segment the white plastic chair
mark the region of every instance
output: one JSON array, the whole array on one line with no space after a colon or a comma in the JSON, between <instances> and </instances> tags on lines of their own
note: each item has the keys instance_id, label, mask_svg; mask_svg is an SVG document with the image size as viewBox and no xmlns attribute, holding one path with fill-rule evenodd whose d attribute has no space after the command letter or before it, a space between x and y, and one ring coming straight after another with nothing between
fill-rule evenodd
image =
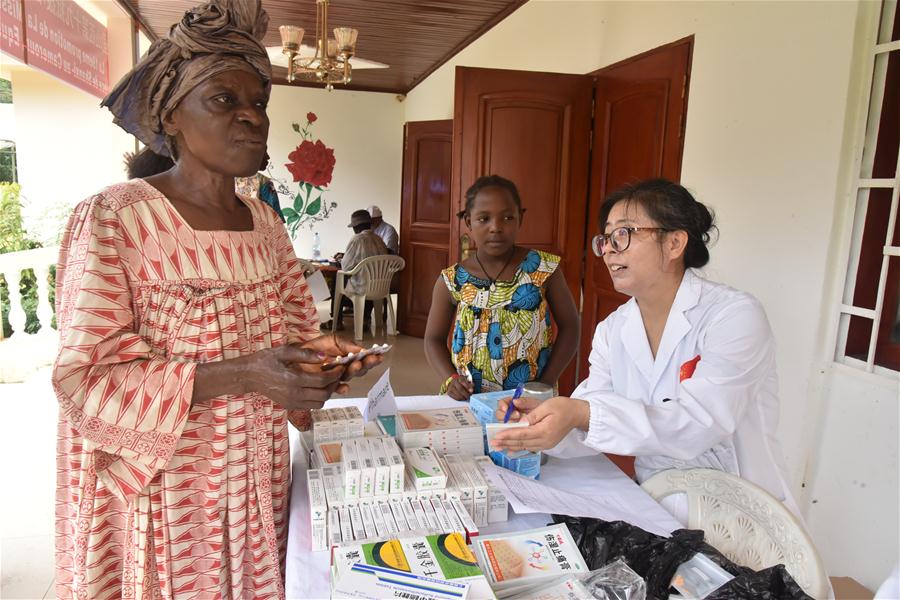
<instances>
[{"instance_id":1,"label":"white plastic chair","mask_svg":"<svg viewBox=\"0 0 900 600\"><path fill-rule=\"evenodd\" d=\"M825 569L812 541L794 515L776 498L755 484L726 472L710 469L672 470L661 471L643 483L641 487L657 501L672 494L685 493L688 500L688 528L704 530L707 542L737 564L759 570L783 563L787 570L808 595L818 599L829 597L830 587Z\"/></svg>"},{"instance_id":2,"label":"white plastic chair","mask_svg":"<svg viewBox=\"0 0 900 600\"><path fill-rule=\"evenodd\" d=\"M338 322L336 317L343 295L353 302L354 326L354 340L361 340L363 336L364 310L366 300L373 301L376 323L381 324L383 316L382 302L386 303L388 312L387 335L396 335L396 322L393 304L390 294L392 276L406 266L403 258L395 255L380 255L366 258L349 271L339 270L336 275L336 282L332 314L334 315L332 330L336 329ZM365 294L355 294L345 288L345 279L359 274L365 283Z\"/></svg>"}]
</instances>

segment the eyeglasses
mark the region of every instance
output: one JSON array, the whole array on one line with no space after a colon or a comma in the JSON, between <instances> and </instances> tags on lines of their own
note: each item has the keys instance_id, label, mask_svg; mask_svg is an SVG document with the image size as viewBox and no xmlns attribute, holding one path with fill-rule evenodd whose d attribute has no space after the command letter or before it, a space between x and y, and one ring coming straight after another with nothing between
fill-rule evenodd
<instances>
[{"instance_id":1,"label":"eyeglasses","mask_svg":"<svg viewBox=\"0 0 900 600\"><path fill-rule=\"evenodd\" d=\"M632 233L639 231L655 231L666 232L672 230L658 227L620 227L612 230L609 234L597 234L592 240L592 250L597 257L602 257L605 252L605 248L608 243L616 252L622 252L628 249L630 245Z\"/></svg>"}]
</instances>

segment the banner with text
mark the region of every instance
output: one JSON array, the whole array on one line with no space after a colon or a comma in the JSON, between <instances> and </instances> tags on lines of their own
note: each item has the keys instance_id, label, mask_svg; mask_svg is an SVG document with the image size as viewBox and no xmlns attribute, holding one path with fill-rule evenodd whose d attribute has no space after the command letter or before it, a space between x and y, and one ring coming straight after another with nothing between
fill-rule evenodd
<instances>
[{"instance_id":1,"label":"banner with text","mask_svg":"<svg viewBox=\"0 0 900 600\"><path fill-rule=\"evenodd\" d=\"M24 13L26 46L25 61L30 65L101 98L109 92L108 59L108 44L106 28L72 0L27 0L24 4Z\"/></svg>"},{"instance_id":2,"label":"banner with text","mask_svg":"<svg viewBox=\"0 0 900 600\"><path fill-rule=\"evenodd\" d=\"M23 33L22 0L0 0L0 50L21 61L25 60L24 50Z\"/></svg>"}]
</instances>

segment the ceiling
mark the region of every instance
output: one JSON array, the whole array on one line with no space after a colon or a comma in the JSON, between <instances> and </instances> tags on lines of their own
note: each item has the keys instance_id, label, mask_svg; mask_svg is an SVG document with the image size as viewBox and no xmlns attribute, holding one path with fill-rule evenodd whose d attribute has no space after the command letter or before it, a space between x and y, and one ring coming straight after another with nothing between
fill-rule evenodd
<instances>
[{"instance_id":1,"label":"ceiling","mask_svg":"<svg viewBox=\"0 0 900 600\"><path fill-rule=\"evenodd\" d=\"M453 56L526 2L521 0L329 0L329 27L348 26L358 29L357 55L362 58L387 64L388 69L358 69L353 71L353 80L345 89L400 93L405 94ZM166 35L171 25L180 20L185 12L204 0L119 0L120 4L137 19L151 40ZM315 33L315 0L261 0L271 19L264 41L265 46L281 45L277 27L284 24L298 25L307 31L304 43L309 44ZM275 83L286 84L286 68L274 67ZM323 86L310 83L295 83L291 85Z\"/></svg>"}]
</instances>

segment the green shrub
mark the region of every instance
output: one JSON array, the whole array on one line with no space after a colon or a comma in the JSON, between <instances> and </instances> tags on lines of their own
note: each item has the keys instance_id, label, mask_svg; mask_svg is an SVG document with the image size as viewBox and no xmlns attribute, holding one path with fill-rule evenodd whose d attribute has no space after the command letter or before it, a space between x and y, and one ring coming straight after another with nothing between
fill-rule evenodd
<instances>
[{"instance_id":1,"label":"green shrub","mask_svg":"<svg viewBox=\"0 0 900 600\"><path fill-rule=\"evenodd\" d=\"M30 238L22 226L20 191L20 186L16 183L0 183L0 254L42 247L40 243ZM23 307L26 313L26 321L25 332L35 333L40 327L36 314L38 300L36 278L32 269L21 272L20 291ZM8 320L10 306L8 285L4 276L0 288L0 312L2 316L3 337L7 337L13 333ZM55 267L52 267L48 284L50 288L51 304L54 299Z\"/></svg>"}]
</instances>

